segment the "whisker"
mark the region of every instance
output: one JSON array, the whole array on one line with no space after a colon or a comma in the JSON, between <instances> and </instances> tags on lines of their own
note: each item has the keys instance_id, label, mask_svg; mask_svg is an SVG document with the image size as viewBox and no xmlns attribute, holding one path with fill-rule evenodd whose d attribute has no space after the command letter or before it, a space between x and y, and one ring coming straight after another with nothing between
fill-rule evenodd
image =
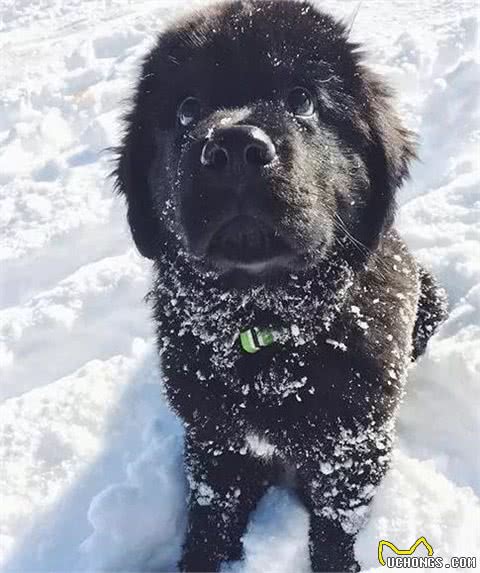
<instances>
[{"instance_id":1,"label":"whisker","mask_svg":"<svg viewBox=\"0 0 480 573\"><path fill-rule=\"evenodd\" d=\"M347 38L350 38L355 22L363 2L363 0L360 0L353 14L351 22L347 32Z\"/></svg>"},{"instance_id":2,"label":"whisker","mask_svg":"<svg viewBox=\"0 0 480 573\"><path fill-rule=\"evenodd\" d=\"M359 240L350 233L347 228L345 223L339 214L335 212L335 220L339 227L356 247L360 250L366 254L371 254L371 250Z\"/></svg>"},{"instance_id":3,"label":"whisker","mask_svg":"<svg viewBox=\"0 0 480 573\"><path fill-rule=\"evenodd\" d=\"M372 254L371 250L359 240L350 233L347 228L344 221L338 213L335 213L334 223L336 228L340 231L344 233L344 235L351 243L363 256ZM377 260L377 269L380 276L385 280L386 278L384 271L387 273L391 270L384 264L383 259L379 259L381 260Z\"/></svg>"}]
</instances>

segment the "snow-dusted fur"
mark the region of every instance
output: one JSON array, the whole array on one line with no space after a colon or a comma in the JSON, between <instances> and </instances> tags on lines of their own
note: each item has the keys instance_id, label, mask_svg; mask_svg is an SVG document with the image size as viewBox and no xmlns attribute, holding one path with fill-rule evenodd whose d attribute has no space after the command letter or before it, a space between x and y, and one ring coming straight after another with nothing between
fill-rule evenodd
<instances>
[{"instance_id":1,"label":"snow-dusted fur","mask_svg":"<svg viewBox=\"0 0 480 573\"><path fill-rule=\"evenodd\" d=\"M445 316L444 298L429 274L418 266L392 226L395 208L395 192L405 179L414 151L411 139L391 107L387 87L362 65L357 46L350 44L344 28L306 2L233 2L208 10L165 31L145 61L119 153L118 188L127 200L133 237L141 253L155 261L156 279L151 293L167 397L186 427L185 459L191 492L187 533L180 567L186 571L217 571L223 561L241 558L241 538L252 510L269 487L287 477L310 514L310 556L314 571L356 571L353 544L376 488L389 465L395 419L410 361L424 351L428 339ZM212 201L205 179L198 185L198 146L220 125L248 121L283 139L279 166L261 182L278 195L272 208L282 212L278 229L301 253L293 266L281 272L246 278L214 267L191 237L205 238L204 220L214 220L223 198ZM287 65L318 90L319 120L308 124L286 115L275 97L264 103L270 79L258 87L248 73L258 52L264 71ZM177 129L174 106L192 89L201 90L214 90L217 103L191 132ZM272 346L250 356L240 348L239 332L252 327L286 328L288 333ZM206 80L189 65L195 57L208 67L218 57L217 84L205 87ZM237 64L250 88L228 109ZM333 75L327 81L315 77L320 64Z\"/></svg>"},{"instance_id":2,"label":"snow-dusted fur","mask_svg":"<svg viewBox=\"0 0 480 573\"><path fill-rule=\"evenodd\" d=\"M182 569L215 571L222 561L241 558L241 538L251 512L271 484L282 483L294 468L296 489L311 514L311 555L313 571L340 571L354 569L353 538L362 524L376 487L389 465L396 409L403 392L406 371L413 352L411 340L415 322L428 315L431 328L417 324L416 330L423 334L413 344L421 349L446 311L421 291L418 268L395 232L389 232L364 268L357 272L329 261L303 276L292 276L283 286L226 291L216 286L217 277L194 274L182 256L157 260L157 280L150 296L154 305L166 390L170 402L187 427L186 458L191 493L189 526ZM281 324L296 325L302 336L289 338L252 356L242 352L237 334L249 324L268 326Z\"/></svg>"}]
</instances>

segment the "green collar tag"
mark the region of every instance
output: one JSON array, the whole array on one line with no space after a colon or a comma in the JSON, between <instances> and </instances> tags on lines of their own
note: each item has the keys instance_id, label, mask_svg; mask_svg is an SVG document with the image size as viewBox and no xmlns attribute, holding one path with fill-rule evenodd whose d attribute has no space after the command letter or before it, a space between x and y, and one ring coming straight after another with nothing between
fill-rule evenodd
<instances>
[{"instance_id":1,"label":"green collar tag","mask_svg":"<svg viewBox=\"0 0 480 573\"><path fill-rule=\"evenodd\" d=\"M253 327L250 329L240 333L240 342L243 350L250 354L253 354L257 352L262 348L270 346L276 341L275 331Z\"/></svg>"}]
</instances>

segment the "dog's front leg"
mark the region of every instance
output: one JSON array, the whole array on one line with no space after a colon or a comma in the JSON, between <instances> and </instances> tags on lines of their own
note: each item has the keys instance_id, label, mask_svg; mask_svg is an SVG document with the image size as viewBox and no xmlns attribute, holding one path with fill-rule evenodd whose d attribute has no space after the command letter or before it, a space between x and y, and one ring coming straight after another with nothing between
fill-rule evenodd
<instances>
[{"instance_id":1,"label":"dog's front leg","mask_svg":"<svg viewBox=\"0 0 480 573\"><path fill-rule=\"evenodd\" d=\"M304 457L299 472L299 493L310 514L310 557L313 571L356 571L360 569L354 554L354 543L357 532L363 525L368 514L368 509L376 487L384 475L389 465L391 443L389 433L377 427L375 431L371 429L352 431L343 431L346 438L338 436L332 443L330 449L326 444L323 452L318 450L316 456Z\"/></svg>"},{"instance_id":2,"label":"dog's front leg","mask_svg":"<svg viewBox=\"0 0 480 573\"><path fill-rule=\"evenodd\" d=\"M181 571L196 572L218 571L222 562L241 559L242 545L241 540L251 512L270 484L270 467L246 455L231 451L227 445L210 440L200 443L187 436L186 453L187 473L191 489L187 530L180 567Z\"/></svg>"},{"instance_id":3,"label":"dog's front leg","mask_svg":"<svg viewBox=\"0 0 480 573\"><path fill-rule=\"evenodd\" d=\"M360 568L354 556L354 548L355 536L345 531L340 523L336 520L319 516L312 512L310 520L310 539L309 543L312 572L358 572Z\"/></svg>"},{"instance_id":4,"label":"dog's front leg","mask_svg":"<svg viewBox=\"0 0 480 573\"><path fill-rule=\"evenodd\" d=\"M326 475L321 472L321 462L302 469L300 494L303 501L310 514L309 544L312 572L354 572L360 570L354 555L354 545L356 530L348 527L348 502L349 496L348 492L342 490L342 480L337 480L334 473ZM330 472L330 467L326 466L323 471ZM357 512L363 510L365 506L356 508Z\"/></svg>"}]
</instances>

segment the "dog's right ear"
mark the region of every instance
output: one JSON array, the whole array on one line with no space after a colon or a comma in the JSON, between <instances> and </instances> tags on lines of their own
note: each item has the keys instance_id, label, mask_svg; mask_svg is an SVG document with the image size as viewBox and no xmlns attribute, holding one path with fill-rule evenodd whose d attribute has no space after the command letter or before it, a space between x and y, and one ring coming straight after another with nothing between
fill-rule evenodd
<instances>
[{"instance_id":1,"label":"dog's right ear","mask_svg":"<svg viewBox=\"0 0 480 573\"><path fill-rule=\"evenodd\" d=\"M128 210L127 218L136 247L142 255L150 259L156 258L160 251L160 228L158 219L155 214L148 179L155 151L155 144L151 124L148 120L147 113L148 108L143 100L144 88L142 79L138 86L133 102L133 109L124 117L124 123L126 128L122 143L117 149L116 166L112 174L115 179L115 189L125 197Z\"/></svg>"}]
</instances>

